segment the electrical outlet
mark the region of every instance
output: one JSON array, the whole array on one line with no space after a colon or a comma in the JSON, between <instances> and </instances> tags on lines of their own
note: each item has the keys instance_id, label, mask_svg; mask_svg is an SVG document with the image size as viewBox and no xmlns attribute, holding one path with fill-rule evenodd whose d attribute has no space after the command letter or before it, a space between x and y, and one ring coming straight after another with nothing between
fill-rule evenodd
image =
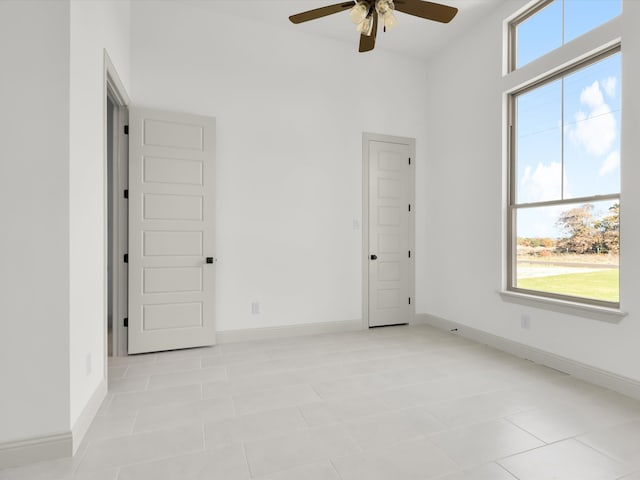
<instances>
[{"instance_id":1,"label":"electrical outlet","mask_svg":"<svg viewBox=\"0 0 640 480\"><path fill-rule=\"evenodd\" d=\"M260 313L260 304L261 303L253 301L255 302L251 302L251 314L255 315Z\"/></svg>"},{"instance_id":2,"label":"electrical outlet","mask_svg":"<svg viewBox=\"0 0 640 480\"><path fill-rule=\"evenodd\" d=\"M521 328L524 329L529 330L531 326L530 324L531 320L529 315L525 314L524 313L521 317Z\"/></svg>"}]
</instances>

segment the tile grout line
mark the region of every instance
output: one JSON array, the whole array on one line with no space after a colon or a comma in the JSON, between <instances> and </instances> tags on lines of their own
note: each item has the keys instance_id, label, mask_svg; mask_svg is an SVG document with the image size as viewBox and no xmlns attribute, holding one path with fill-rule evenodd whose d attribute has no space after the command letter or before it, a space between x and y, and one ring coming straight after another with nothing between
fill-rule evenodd
<instances>
[{"instance_id":1,"label":"tile grout line","mask_svg":"<svg viewBox=\"0 0 640 480\"><path fill-rule=\"evenodd\" d=\"M137 408L136 410L132 424L131 430L129 434L129 435L133 435L136 433L135 429L141 409L142 408ZM139 432L137 433L141 433L143 432Z\"/></svg>"},{"instance_id":2,"label":"tile grout line","mask_svg":"<svg viewBox=\"0 0 640 480\"><path fill-rule=\"evenodd\" d=\"M250 478L254 478L248 458L246 451L246 446L245 441L241 441L240 443L241 443L243 454L248 473Z\"/></svg>"},{"instance_id":3,"label":"tile grout line","mask_svg":"<svg viewBox=\"0 0 640 480\"><path fill-rule=\"evenodd\" d=\"M516 480L521 480L515 474L510 471L505 467L497 461L495 461L491 463L493 463L506 472Z\"/></svg>"},{"instance_id":4,"label":"tile grout line","mask_svg":"<svg viewBox=\"0 0 640 480\"><path fill-rule=\"evenodd\" d=\"M556 443L559 441L565 440L567 439L562 439L555 442L547 442L541 438L528 431L522 427L518 425L509 418L507 417L503 417L502 419L520 430L538 440L544 444L544 445L539 446L529 450L534 450L541 447Z\"/></svg>"},{"instance_id":5,"label":"tile grout line","mask_svg":"<svg viewBox=\"0 0 640 480\"><path fill-rule=\"evenodd\" d=\"M83 473L88 474L94 474L99 471L114 468L121 470L124 468L146 464L152 464L156 462L160 462L173 459L191 456L199 453L203 453L205 450L200 448L196 449L188 450L179 453L175 453L141 460L132 461L128 463L103 467L96 469L90 469ZM193 428L194 425L187 426L183 425L179 427L173 427L176 429L189 428ZM140 434L147 434L154 433L154 431L147 432L140 432ZM111 440L119 437L115 437L105 440Z\"/></svg>"},{"instance_id":6,"label":"tile grout line","mask_svg":"<svg viewBox=\"0 0 640 480\"><path fill-rule=\"evenodd\" d=\"M301 408L301 406L297 406L294 408L296 408L305 425L308 427L306 428L312 428L312 427Z\"/></svg>"},{"instance_id":7,"label":"tile grout line","mask_svg":"<svg viewBox=\"0 0 640 480\"><path fill-rule=\"evenodd\" d=\"M344 480L342 476L334 463L333 459L329 458L329 463L332 469L337 475L340 480Z\"/></svg>"}]
</instances>

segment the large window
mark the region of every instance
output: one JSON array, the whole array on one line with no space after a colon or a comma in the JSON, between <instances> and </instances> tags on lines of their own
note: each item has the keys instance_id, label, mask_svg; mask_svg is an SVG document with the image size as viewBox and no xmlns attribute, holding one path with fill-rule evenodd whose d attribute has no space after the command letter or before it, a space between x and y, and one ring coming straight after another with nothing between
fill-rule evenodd
<instances>
[{"instance_id":1,"label":"large window","mask_svg":"<svg viewBox=\"0 0 640 480\"><path fill-rule=\"evenodd\" d=\"M620 201L621 49L618 45L586 60L581 60L541 81L537 80L511 94L509 122L510 136L509 226L508 289L515 291L549 297L613 307L619 306ZM519 20L518 29L522 29L528 20L545 24L536 17L555 4L563 4L565 23L569 21L569 5L573 3L605 13L602 22L609 19L610 11L600 7L600 3L615 4L617 0L563 1L556 0L537 7L527 21ZM584 25L571 25L571 32L583 32L597 24L592 15L585 15ZM518 41L510 43L529 52L523 42L526 35L518 35ZM533 30L527 33L534 44ZM567 32L568 25L561 30Z\"/></svg>"}]
</instances>

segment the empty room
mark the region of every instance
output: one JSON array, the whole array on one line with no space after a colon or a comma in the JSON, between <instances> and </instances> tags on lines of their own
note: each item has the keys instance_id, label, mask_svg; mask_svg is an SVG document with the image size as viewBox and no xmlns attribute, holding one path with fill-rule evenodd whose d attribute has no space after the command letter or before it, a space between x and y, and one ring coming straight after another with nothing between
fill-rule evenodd
<instances>
[{"instance_id":1,"label":"empty room","mask_svg":"<svg viewBox=\"0 0 640 480\"><path fill-rule=\"evenodd\" d=\"M640 244L640 92L640 2L635 0L354 0L341 3L319 0L0 0L1 117L0 480L640 480L640 254L633 249Z\"/></svg>"}]
</instances>

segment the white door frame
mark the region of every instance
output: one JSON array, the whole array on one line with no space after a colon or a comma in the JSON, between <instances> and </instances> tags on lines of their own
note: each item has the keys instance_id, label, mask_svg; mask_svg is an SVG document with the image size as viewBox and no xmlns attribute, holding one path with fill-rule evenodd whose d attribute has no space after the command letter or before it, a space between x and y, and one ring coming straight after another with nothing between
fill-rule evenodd
<instances>
[{"instance_id":1,"label":"white door frame","mask_svg":"<svg viewBox=\"0 0 640 480\"><path fill-rule=\"evenodd\" d=\"M103 163L104 191L105 245L108 245L108 202L112 199L113 217L113 244L111 245L114 271L112 277L112 332L113 336L112 351L113 356L123 356L127 354L127 347L126 329L123 322L127 311L127 268L123 261L123 255L127 252L128 244L127 219L128 205L123 193L128 184L128 139L124 132L124 126L128 124L128 108L130 100L122 82L106 50L104 50L104 75L103 108L105 123L103 148L104 147ZM113 147L114 157L113 188L111 192L108 191L108 179L107 122L107 95L111 98L117 108L114 117L114 143ZM104 258L105 271L104 292L105 378L107 373L108 337L108 291L109 273L107 269L108 261L108 253L105 247Z\"/></svg>"},{"instance_id":2,"label":"white door frame","mask_svg":"<svg viewBox=\"0 0 640 480\"><path fill-rule=\"evenodd\" d=\"M415 317L415 176L414 172L415 164L415 139L411 138L364 132L362 137L363 175L363 181L362 188L363 192L362 203L363 207L362 222L362 323L363 329L369 329L369 268L370 264L369 255L369 179L370 175L369 162L369 141L375 141L408 145L411 161L409 172L409 190L408 195L411 208L411 213L409 217L409 243L411 254L409 265L409 288L411 300L410 315L410 325Z\"/></svg>"}]
</instances>

